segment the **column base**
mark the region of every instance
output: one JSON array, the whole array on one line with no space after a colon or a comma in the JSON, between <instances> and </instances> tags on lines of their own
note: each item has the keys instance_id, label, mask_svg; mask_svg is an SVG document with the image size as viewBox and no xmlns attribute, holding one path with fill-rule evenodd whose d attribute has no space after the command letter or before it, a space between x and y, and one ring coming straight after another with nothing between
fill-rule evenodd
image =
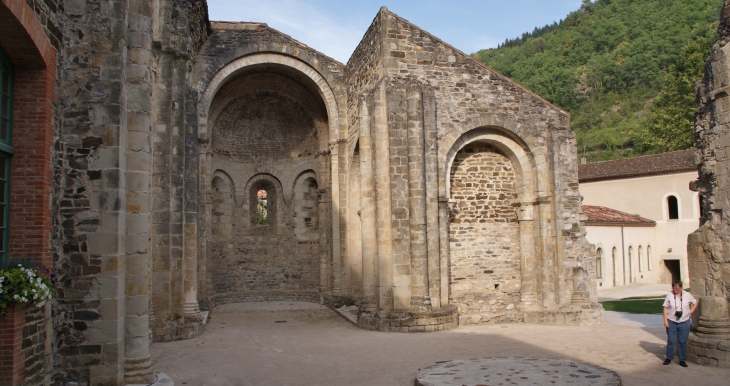
<instances>
[{"instance_id":1,"label":"column base","mask_svg":"<svg viewBox=\"0 0 730 386\"><path fill-rule=\"evenodd\" d=\"M125 358L124 377L125 384L149 384L153 382L155 377L154 376L152 366L151 358L149 355L141 358Z\"/></svg>"},{"instance_id":2,"label":"column base","mask_svg":"<svg viewBox=\"0 0 730 386\"><path fill-rule=\"evenodd\" d=\"M393 310L382 314L359 311L357 318L357 324L359 328L367 330L390 332L424 332L439 331L451 329L458 327L458 311L456 306L452 305L447 305L437 309L419 310Z\"/></svg>"},{"instance_id":3,"label":"column base","mask_svg":"<svg viewBox=\"0 0 730 386\"><path fill-rule=\"evenodd\" d=\"M687 360L700 365L725 368L730 368L730 340L707 337L691 331L688 341L687 348Z\"/></svg>"},{"instance_id":4,"label":"column base","mask_svg":"<svg viewBox=\"0 0 730 386\"><path fill-rule=\"evenodd\" d=\"M186 323L194 323L203 322L202 317L200 311L198 302L193 302L189 303L184 303L184 318Z\"/></svg>"}]
</instances>

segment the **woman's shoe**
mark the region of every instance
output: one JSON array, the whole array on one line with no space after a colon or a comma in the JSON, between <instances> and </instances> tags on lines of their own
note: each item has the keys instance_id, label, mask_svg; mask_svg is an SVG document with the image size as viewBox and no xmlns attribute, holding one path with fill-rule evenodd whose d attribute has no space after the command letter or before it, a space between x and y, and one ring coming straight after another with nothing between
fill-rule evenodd
<instances>
[{"instance_id":1,"label":"woman's shoe","mask_svg":"<svg viewBox=\"0 0 730 386\"><path fill-rule=\"evenodd\" d=\"M667 358L667 359L664 360L663 365L669 365L672 361L672 360Z\"/></svg>"}]
</instances>

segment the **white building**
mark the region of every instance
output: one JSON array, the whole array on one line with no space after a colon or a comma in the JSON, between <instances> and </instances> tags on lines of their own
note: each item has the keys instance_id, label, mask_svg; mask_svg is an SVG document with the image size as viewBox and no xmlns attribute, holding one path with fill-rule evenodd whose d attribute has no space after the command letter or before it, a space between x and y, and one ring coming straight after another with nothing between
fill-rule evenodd
<instances>
[{"instance_id":1,"label":"white building","mask_svg":"<svg viewBox=\"0 0 730 386\"><path fill-rule=\"evenodd\" d=\"M700 215L699 194L689 190L689 183L697 179L698 174L694 161L694 150L688 150L648 156L583 164L579 165L580 191L583 197L584 213L589 218L586 223L587 240L596 246L597 252L602 253L601 265L597 267L599 273L598 288L633 283L669 283L674 279L680 279L689 284L686 246L687 235L698 228ZM654 224L650 225L644 220L651 220ZM591 206L605 207L599 210ZM614 247L616 264L614 264Z\"/></svg>"}]
</instances>

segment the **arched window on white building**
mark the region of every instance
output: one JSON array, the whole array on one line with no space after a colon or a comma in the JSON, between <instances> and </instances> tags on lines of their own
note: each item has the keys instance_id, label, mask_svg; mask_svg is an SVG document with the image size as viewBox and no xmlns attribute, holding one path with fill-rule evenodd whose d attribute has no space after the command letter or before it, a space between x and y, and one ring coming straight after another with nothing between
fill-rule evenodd
<instances>
[{"instance_id":1,"label":"arched window on white building","mask_svg":"<svg viewBox=\"0 0 730 386\"><path fill-rule=\"evenodd\" d=\"M647 262L647 270L651 271L651 247L649 244L647 247L647 256L646 254Z\"/></svg>"},{"instance_id":2,"label":"arched window on white building","mask_svg":"<svg viewBox=\"0 0 730 386\"><path fill-rule=\"evenodd\" d=\"M596 277L600 279L601 277L602 279L602 257L603 253L601 248L598 248L596 252Z\"/></svg>"},{"instance_id":3,"label":"arched window on white building","mask_svg":"<svg viewBox=\"0 0 730 386\"><path fill-rule=\"evenodd\" d=\"M667 197L668 219L679 219L679 210L678 201L677 197L671 195Z\"/></svg>"}]
</instances>

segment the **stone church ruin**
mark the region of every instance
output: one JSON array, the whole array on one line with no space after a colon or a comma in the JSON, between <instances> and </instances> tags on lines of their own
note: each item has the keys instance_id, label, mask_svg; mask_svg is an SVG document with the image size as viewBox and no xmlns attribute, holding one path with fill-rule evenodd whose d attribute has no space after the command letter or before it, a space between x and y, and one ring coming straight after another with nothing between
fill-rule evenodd
<instances>
[{"instance_id":1,"label":"stone church ruin","mask_svg":"<svg viewBox=\"0 0 730 386\"><path fill-rule=\"evenodd\" d=\"M9 248L4 261L22 258L45 264L59 277L54 303L41 309L13 308L14 331L34 345L10 349L18 359L0 373L13 375L7 384L82 383L117 385L151 381L150 343L191 338L204 332L204 312L229 302L297 300L358 307L357 323L362 329L401 332L439 331L470 323L520 322L571 325L600 324L604 310L596 303L595 260L581 221L575 140L567 113L383 7L345 65L261 23L209 22L204 0L53 1L0 0L0 45L15 82L14 139L36 136L44 141L41 161L26 160L31 151L21 140L12 155ZM33 92L33 75L49 89L38 97L44 112L37 132L25 129L23 94ZM34 192L19 189L30 174L37 173L47 183ZM49 219L39 229L14 227L35 213ZM43 199L43 206L21 208L31 193ZM31 319L34 328L22 328Z\"/></svg>"}]
</instances>

